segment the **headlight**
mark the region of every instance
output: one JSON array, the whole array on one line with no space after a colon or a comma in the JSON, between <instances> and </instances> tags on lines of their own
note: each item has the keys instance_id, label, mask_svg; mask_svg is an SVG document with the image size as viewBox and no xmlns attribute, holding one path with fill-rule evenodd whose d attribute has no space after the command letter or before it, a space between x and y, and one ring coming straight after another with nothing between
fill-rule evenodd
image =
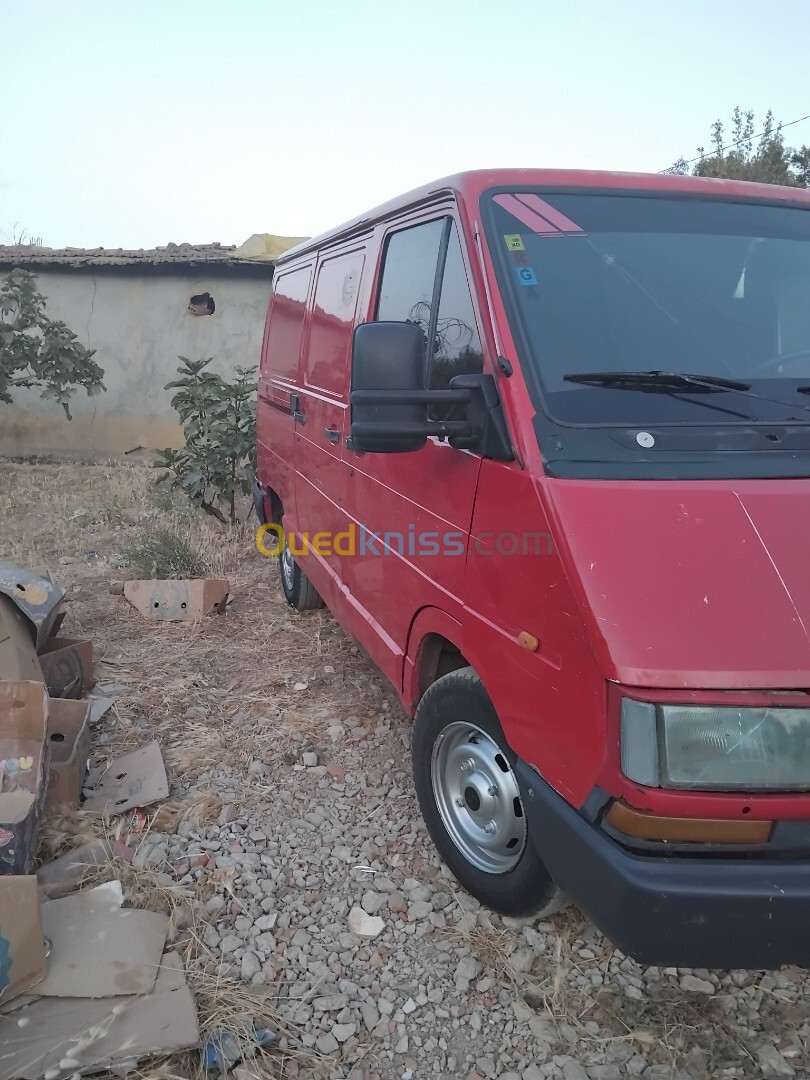
<instances>
[{"instance_id":1,"label":"headlight","mask_svg":"<svg viewBox=\"0 0 810 1080\"><path fill-rule=\"evenodd\" d=\"M810 709L655 705L625 698L622 703L621 728L621 762L624 775L640 784L652 787L725 791L810 790Z\"/></svg>"}]
</instances>

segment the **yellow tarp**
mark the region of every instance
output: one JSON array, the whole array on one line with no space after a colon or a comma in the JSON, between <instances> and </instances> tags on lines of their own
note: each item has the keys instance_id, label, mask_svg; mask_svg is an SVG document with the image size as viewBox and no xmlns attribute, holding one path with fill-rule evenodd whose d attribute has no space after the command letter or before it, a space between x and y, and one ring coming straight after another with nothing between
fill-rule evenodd
<instances>
[{"instance_id":1,"label":"yellow tarp","mask_svg":"<svg viewBox=\"0 0 810 1080\"><path fill-rule=\"evenodd\" d=\"M279 236L263 233L258 233L253 235L234 251L234 257L254 259L258 261L273 261L284 252L309 238L305 237L289 237Z\"/></svg>"}]
</instances>

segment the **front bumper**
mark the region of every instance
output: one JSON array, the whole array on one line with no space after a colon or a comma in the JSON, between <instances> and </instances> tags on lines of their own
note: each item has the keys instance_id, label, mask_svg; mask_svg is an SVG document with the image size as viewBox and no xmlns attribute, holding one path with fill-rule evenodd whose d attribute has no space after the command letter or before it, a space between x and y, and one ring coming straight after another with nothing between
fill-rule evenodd
<instances>
[{"instance_id":1,"label":"front bumper","mask_svg":"<svg viewBox=\"0 0 810 1080\"><path fill-rule=\"evenodd\" d=\"M810 967L810 936L805 932L810 911L810 860L783 858L719 858L647 856L627 851L568 804L525 763L518 760L516 767L534 846L557 884L623 952L646 964L699 967L772 969L787 963Z\"/></svg>"}]
</instances>

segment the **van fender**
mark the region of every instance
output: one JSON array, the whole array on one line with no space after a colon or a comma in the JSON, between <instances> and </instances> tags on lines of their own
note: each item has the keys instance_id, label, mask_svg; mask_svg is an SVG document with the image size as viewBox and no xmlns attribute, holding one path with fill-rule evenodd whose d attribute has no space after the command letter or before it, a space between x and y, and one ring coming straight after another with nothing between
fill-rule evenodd
<instances>
[{"instance_id":1,"label":"van fender","mask_svg":"<svg viewBox=\"0 0 810 1080\"><path fill-rule=\"evenodd\" d=\"M439 635L453 644L461 651L462 627L460 622L441 609L428 606L420 609L413 618L408 634L402 671L402 685L400 689L401 698L410 715L413 715L421 697L420 678L420 669L424 659L423 648L429 635Z\"/></svg>"}]
</instances>

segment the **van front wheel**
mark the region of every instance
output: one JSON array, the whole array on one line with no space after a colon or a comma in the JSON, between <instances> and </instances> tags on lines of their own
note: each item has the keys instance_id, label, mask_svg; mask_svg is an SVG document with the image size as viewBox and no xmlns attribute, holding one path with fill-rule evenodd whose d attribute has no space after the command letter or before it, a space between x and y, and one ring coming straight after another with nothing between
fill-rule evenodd
<instances>
[{"instance_id":1,"label":"van front wheel","mask_svg":"<svg viewBox=\"0 0 810 1080\"><path fill-rule=\"evenodd\" d=\"M324 602L320 595L295 560L288 546L285 545L279 557L280 572L282 587L287 601L292 607L301 612L324 607Z\"/></svg>"},{"instance_id":2,"label":"van front wheel","mask_svg":"<svg viewBox=\"0 0 810 1080\"><path fill-rule=\"evenodd\" d=\"M557 888L532 843L513 766L515 758L507 744L491 702L475 672L469 667L445 674L428 688L420 703L413 723L412 754L415 785L423 817L438 851L462 886L489 908L509 916L549 915L564 905L564 894Z\"/></svg>"}]
</instances>

